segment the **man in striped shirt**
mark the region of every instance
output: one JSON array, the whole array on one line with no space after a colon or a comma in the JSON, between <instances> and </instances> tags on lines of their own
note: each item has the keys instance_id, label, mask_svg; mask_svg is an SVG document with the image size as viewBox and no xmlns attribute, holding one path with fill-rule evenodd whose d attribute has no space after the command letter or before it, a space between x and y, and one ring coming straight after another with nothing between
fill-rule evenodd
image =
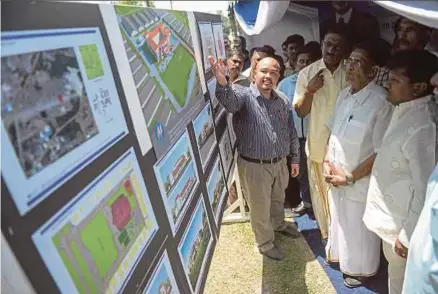
<instances>
[{"instance_id":1,"label":"man in striped shirt","mask_svg":"<svg viewBox=\"0 0 438 294\"><path fill-rule=\"evenodd\" d=\"M285 256L274 244L275 231L291 237L300 237L299 233L295 226L286 224L284 220L284 191L288 184L289 174L286 164L286 157L290 157L291 163L291 173L294 178L299 174L299 143L293 120L291 108L282 100L274 90L279 78L279 63L273 58L263 58L255 67L254 82L250 87L232 86L225 74L225 67L221 59L215 63L213 58L209 57L215 75L217 80L216 97L229 113L233 113L235 121L235 132L239 140L237 147L239 154L238 165L241 184L251 210L250 216L252 227L260 253L274 260L282 260Z\"/></svg>"}]
</instances>

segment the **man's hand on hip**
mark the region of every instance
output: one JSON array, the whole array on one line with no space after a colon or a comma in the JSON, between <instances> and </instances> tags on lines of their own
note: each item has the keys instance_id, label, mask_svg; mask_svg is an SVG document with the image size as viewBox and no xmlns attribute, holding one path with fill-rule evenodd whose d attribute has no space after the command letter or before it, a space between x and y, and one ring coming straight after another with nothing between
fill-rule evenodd
<instances>
[{"instance_id":1,"label":"man's hand on hip","mask_svg":"<svg viewBox=\"0 0 438 294\"><path fill-rule=\"evenodd\" d=\"M222 59L223 58L219 58L216 63L211 55L208 58L212 68L213 74L215 75L217 82L218 83L222 86L224 86L227 84L226 75L226 68Z\"/></svg>"},{"instance_id":2,"label":"man's hand on hip","mask_svg":"<svg viewBox=\"0 0 438 294\"><path fill-rule=\"evenodd\" d=\"M291 176L294 178L298 176L299 174L299 164L291 164Z\"/></svg>"}]
</instances>

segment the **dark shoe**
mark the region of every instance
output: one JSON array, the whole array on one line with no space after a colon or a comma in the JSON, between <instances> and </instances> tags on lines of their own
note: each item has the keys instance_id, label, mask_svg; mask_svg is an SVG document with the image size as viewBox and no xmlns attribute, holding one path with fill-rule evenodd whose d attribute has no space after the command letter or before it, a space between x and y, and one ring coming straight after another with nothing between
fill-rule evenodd
<instances>
[{"instance_id":1,"label":"dark shoe","mask_svg":"<svg viewBox=\"0 0 438 294\"><path fill-rule=\"evenodd\" d=\"M301 236L301 234L297 228L293 225L288 225L288 226L283 229L283 230L277 232L289 237L294 238L297 238Z\"/></svg>"},{"instance_id":2,"label":"dark shoe","mask_svg":"<svg viewBox=\"0 0 438 294\"><path fill-rule=\"evenodd\" d=\"M273 260L280 261L284 259L284 253L281 251L275 246L274 247L269 250L268 250L264 252L260 251L260 253Z\"/></svg>"},{"instance_id":3,"label":"dark shoe","mask_svg":"<svg viewBox=\"0 0 438 294\"><path fill-rule=\"evenodd\" d=\"M297 207L293 208L292 207L292 212L298 215L301 215L306 213L306 208L303 203L302 201Z\"/></svg>"},{"instance_id":4,"label":"dark shoe","mask_svg":"<svg viewBox=\"0 0 438 294\"><path fill-rule=\"evenodd\" d=\"M362 277L357 277L349 276L344 278L344 285L349 288L355 288L363 286L364 278Z\"/></svg>"},{"instance_id":5,"label":"dark shoe","mask_svg":"<svg viewBox=\"0 0 438 294\"><path fill-rule=\"evenodd\" d=\"M302 202L305 208L309 210L312 210L312 204L304 201Z\"/></svg>"}]
</instances>

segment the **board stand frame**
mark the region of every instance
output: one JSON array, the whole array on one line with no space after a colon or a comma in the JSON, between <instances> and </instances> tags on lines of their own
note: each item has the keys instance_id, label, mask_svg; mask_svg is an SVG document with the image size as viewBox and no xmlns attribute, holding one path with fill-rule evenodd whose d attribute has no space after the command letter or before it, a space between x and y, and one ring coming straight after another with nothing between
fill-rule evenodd
<instances>
[{"instance_id":1,"label":"board stand frame","mask_svg":"<svg viewBox=\"0 0 438 294\"><path fill-rule=\"evenodd\" d=\"M234 156L234 162L233 169L230 176L231 180L231 183L235 182L237 195L237 200L226 209L224 211L223 215L222 224L239 223L246 222L250 221L249 212L247 212L245 208L246 206L246 202L243 196L238 170L237 163L238 153L236 149ZM238 208L239 208L239 212L233 212ZM229 187L232 185L228 185Z\"/></svg>"}]
</instances>

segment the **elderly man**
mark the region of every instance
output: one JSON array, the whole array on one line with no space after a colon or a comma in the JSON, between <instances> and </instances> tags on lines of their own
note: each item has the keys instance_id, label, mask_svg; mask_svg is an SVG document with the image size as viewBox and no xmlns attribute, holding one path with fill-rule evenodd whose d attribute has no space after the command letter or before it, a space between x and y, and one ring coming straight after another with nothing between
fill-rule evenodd
<instances>
[{"instance_id":1,"label":"elderly man","mask_svg":"<svg viewBox=\"0 0 438 294\"><path fill-rule=\"evenodd\" d=\"M324 38L322 46L322 53L323 57L319 60L300 71L298 78L294 96L293 105L297 113L301 117L305 117L310 113L308 135L306 145L306 153L308 157L308 164L309 182L313 209L320 229L322 238L326 239L328 235L328 201L326 193L327 188L323 175L322 165L326 150L326 145L330 133L326 127L326 123L328 118L331 114L337 99L339 92L347 86L345 79L345 67L342 62L348 51L348 31L345 25L335 25L328 30Z\"/></svg>"},{"instance_id":2,"label":"elderly man","mask_svg":"<svg viewBox=\"0 0 438 294\"><path fill-rule=\"evenodd\" d=\"M233 50L228 53L228 57L226 63L226 64L228 71L231 84L235 84L247 87L251 84L251 82L248 78L241 74L241 70L242 70L245 58L244 54L239 51L235 50Z\"/></svg>"},{"instance_id":3,"label":"elderly man","mask_svg":"<svg viewBox=\"0 0 438 294\"><path fill-rule=\"evenodd\" d=\"M400 17L396 23L394 27L395 37L392 46L392 53L394 54L399 51L417 49L424 49L428 43L430 39L432 31L429 27L423 25L415 22L409 19L404 17ZM389 76L389 69L386 67L381 67L376 77L376 83L382 86L386 86Z\"/></svg>"},{"instance_id":4,"label":"elderly man","mask_svg":"<svg viewBox=\"0 0 438 294\"><path fill-rule=\"evenodd\" d=\"M311 203L308 178L307 169L307 158L305 152L305 145L307 134L309 115L303 118L299 117L294 109L292 109L294 117L294 123L298 134L300 145L300 174L298 178L300 189L300 193L302 201L293 201L289 200L289 202L294 202L295 206L291 210L286 212L286 214L295 215L299 215L306 212L306 208L311 208ZM282 92L287 96L289 105L291 105L295 91L296 84L298 76L298 72L312 63L321 58L321 50L319 46L315 48L311 43L309 43L299 49L297 56L296 68L297 72L286 78L279 83L278 90Z\"/></svg>"},{"instance_id":5,"label":"elderly man","mask_svg":"<svg viewBox=\"0 0 438 294\"><path fill-rule=\"evenodd\" d=\"M284 191L288 183L288 170L286 164L286 157L291 157L291 176L296 177L299 173L299 144L290 107L279 97L273 89L279 77L279 66L275 58L265 58L260 61L255 69L254 83L249 87L231 86L225 75L225 68L220 60L214 64L213 57L209 57L217 81L216 96L225 109L234 114L238 114L235 128L236 136L241 139L237 147L240 156L238 160L239 174L243 190L251 210L250 217L252 227L260 253L274 260L282 260L285 256L274 244L274 231L279 232L291 237L300 237L299 232L295 227L284 222Z\"/></svg>"},{"instance_id":6,"label":"elderly man","mask_svg":"<svg viewBox=\"0 0 438 294\"><path fill-rule=\"evenodd\" d=\"M406 50L395 53L388 62L388 67L390 71L388 86L389 93L387 98L390 103L396 106L391 120L374 163L369 188L363 221L369 230L375 232L383 241L383 251L388 262L389 294L401 293L402 289L407 255L411 237L424 203L427 180L437 161L435 153L436 149L436 126L433 120L430 105L433 88L430 83L430 79L438 69L438 59L431 53L424 50Z\"/></svg>"},{"instance_id":7,"label":"elderly man","mask_svg":"<svg viewBox=\"0 0 438 294\"><path fill-rule=\"evenodd\" d=\"M247 70L245 70L242 74L247 77L252 81L254 78L256 70L257 65L260 60L266 57L274 57L274 52L268 48L266 47L255 47L257 48L253 48L250 61L251 61L250 66Z\"/></svg>"},{"instance_id":8,"label":"elderly man","mask_svg":"<svg viewBox=\"0 0 438 294\"><path fill-rule=\"evenodd\" d=\"M340 92L334 111L327 123L331 132L324 164L325 179L331 186L329 194L330 223L329 236L326 248L327 262L339 262L341 270L344 274L344 283L349 289L361 286L365 277L373 276L378 270L380 258L380 238L366 228L362 220L364 212L371 171L375 159L392 114L392 105L386 101L387 92L383 87L376 85L373 81L379 66L385 62L389 52L382 52L375 42L363 42L356 45L346 62L347 68L347 80L350 86Z\"/></svg>"}]
</instances>

